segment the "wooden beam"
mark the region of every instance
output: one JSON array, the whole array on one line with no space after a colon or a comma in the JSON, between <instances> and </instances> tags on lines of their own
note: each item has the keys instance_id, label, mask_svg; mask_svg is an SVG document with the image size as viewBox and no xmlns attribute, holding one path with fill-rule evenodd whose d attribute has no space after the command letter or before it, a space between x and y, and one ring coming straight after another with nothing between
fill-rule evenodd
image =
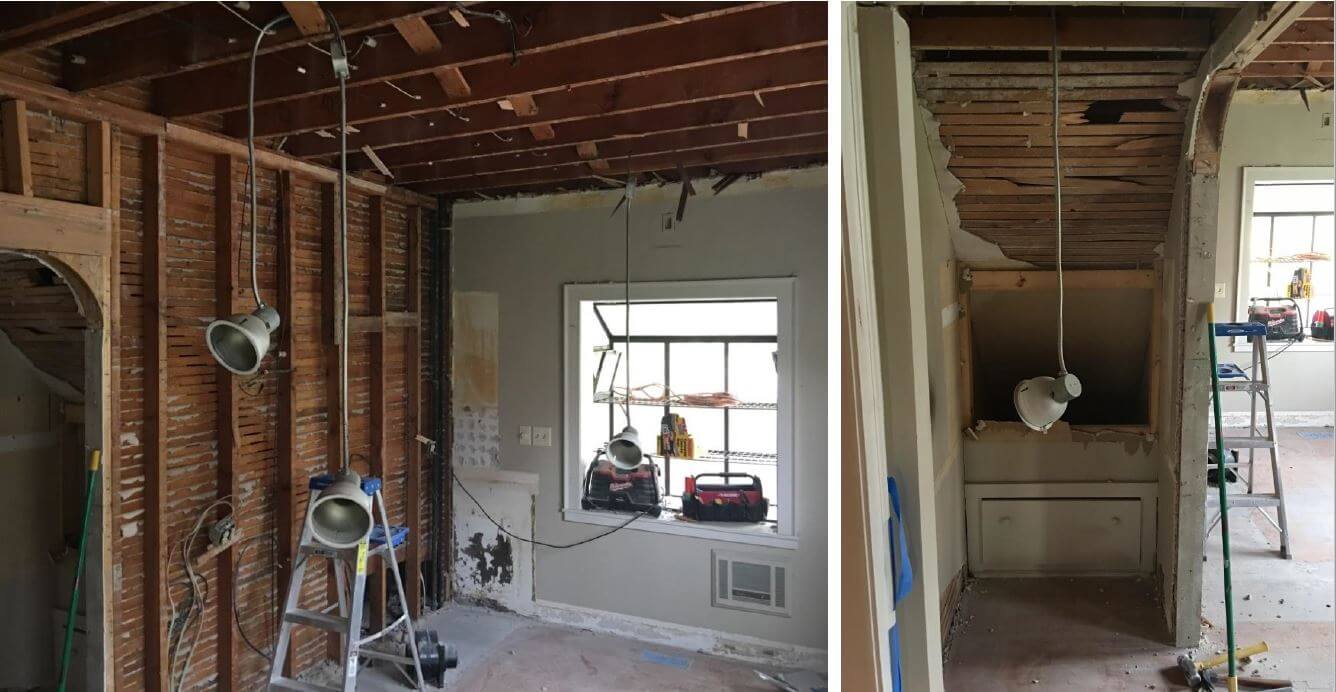
<instances>
[{"instance_id":1,"label":"wooden beam","mask_svg":"<svg viewBox=\"0 0 1336 692\"><path fill-rule=\"evenodd\" d=\"M1293 21L1275 40L1272 45L1310 44L1325 47L1330 50L1334 40L1333 27L1330 22L1312 21Z\"/></svg>"},{"instance_id":2,"label":"wooden beam","mask_svg":"<svg viewBox=\"0 0 1336 692\"><path fill-rule=\"evenodd\" d=\"M1097 51L1150 50L1171 51L1202 50L1211 44L1211 28L1209 20L1164 18L1104 17L1066 17L1059 15L1058 41L1060 48ZM908 18L912 48L916 50L966 49L979 50L1050 50L1052 43L1052 20L1047 17L996 16L992 17L926 17L910 14Z\"/></svg>"},{"instance_id":3,"label":"wooden beam","mask_svg":"<svg viewBox=\"0 0 1336 692\"><path fill-rule=\"evenodd\" d=\"M330 27L323 11L318 2L303 0L285 0L282 4L301 34L308 37L322 35L330 31Z\"/></svg>"},{"instance_id":4,"label":"wooden beam","mask_svg":"<svg viewBox=\"0 0 1336 692\"><path fill-rule=\"evenodd\" d=\"M111 165L113 144L111 125L104 120L85 124L85 200L88 204L96 206L108 206L115 195L112 183L112 169Z\"/></svg>"},{"instance_id":5,"label":"wooden beam","mask_svg":"<svg viewBox=\"0 0 1336 692\"><path fill-rule=\"evenodd\" d=\"M1105 270L1101 271L1064 271L1064 287L1069 290L1095 289L1099 290L1130 289L1153 290L1156 284L1156 276L1154 270ZM1032 290L1055 291L1057 286L1056 271L1032 271L974 270L971 291L1009 291Z\"/></svg>"},{"instance_id":6,"label":"wooden beam","mask_svg":"<svg viewBox=\"0 0 1336 692\"><path fill-rule=\"evenodd\" d=\"M757 142L748 142L688 152L676 152L639 155L610 161L609 176L618 177L631 173L667 170L675 170L679 164L687 167L711 165L826 152L825 134ZM545 169L501 173L415 184L413 188L426 193L450 194L490 189L542 184L591 177L584 162Z\"/></svg>"},{"instance_id":7,"label":"wooden beam","mask_svg":"<svg viewBox=\"0 0 1336 692\"><path fill-rule=\"evenodd\" d=\"M568 92L547 95L539 121L568 126L571 121L627 114L661 108L745 98L755 103L755 92L764 92L767 104L778 94L797 88L824 90L826 77L825 48L814 48L628 79L616 82L572 87ZM388 147L409 146L442 139L482 135L528 125L489 103L444 111L439 109L417 117L404 117L358 125L360 131L350 138L349 151L369 144L384 156ZM338 154L338 142L307 133L289 141L288 148L295 156L312 157Z\"/></svg>"},{"instance_id":8,"label":"wooden beam","mask_svg":"<svg viewBox=\"0 0 1336 692\"><path fill-rule=\"evenodd\" d=\"M498 22L484 21L466 31L441 30L448 38L440 51L419 55L410 45L387 40L359 56L358 67L349 77L350 100L355 99L358 87L368 86L382 90L384 81L395 81L431 74L444 67L466 68L494 61L509 69L511 44L508 29ZM661 3L604 3L596 11L572 12L560 3L531 4L526 11L535 27L517 46L527 70L530 58L540 65L549 50L669 25L661 14ZM249 79L248 59L183 75L167 75L153 82L154 111L172 117L217 113L243 109L247 103ZM329 58L311 49L302 41L266 55L257 62L257 72L266 75L255 86L256 103L260 106L338 91ZM721 2L693 3L694 17L707 18L717 13L744 12L756 4L738 6ZM388 21L404 21L413 17L438 16L444 6L425 3L374 3L378 5L416 5L430 8L431 12L406 13ZM354 35L344 18L346 3L331 3L346 37ZM208 91L191 88L200 82L210 84Z\"/></svg>"},{"instance_id":9,"label":"wooden beam","mask_svg":"<svg viewBox=\"0 0 1336 692\"><path fill-rule=\"evenodd\" d=\"M340 374L343 357L339 345L341 338L342 280L340 275L341 259L338 211L340 202L337 187L330 182L320 185L321 193L321 328L323 352L326 413L326 470L334 473L341 468L345 452L343 441L342 410L340 399ZM329 633L326 638L326 656L337 660L341 655L339 636L335 633ZM332 561L326 575L326 593L330 603L337 602L338 595Z\"/></svg>"},{"instance_id":10,"label":"wooden beam","mask_svg":"<svg viewBox=\"0 0 1336 692\"><path fill-rule=\"evenodd\" d=\"M502 109L512 111L516 116L523 117L529 117L536 116L539 110L535 101L531 94L516 94L501 100L499 103Z\"/></svg>"},{"instance_id":11,"label":"wooden beam","mask_svg":"<svg viewBox=\"0 0 1336 692\"><path fill-rule=\"evenodd\" d=\"M100 32L180 6L184 2L63 2L59 3L25 3L30 6L12 5L5 10L15 14L16 22L5 22L6 26L0 30L0 54L39 49L57 45L83 36Z\"/></svg>"},{"instance_id":12,"label":"wooden beam","mask_svg":"<svg viewBox=\"0 0 1336 692\"><path fill-rule=\"evenodd\" d=\"M3 136L4 190L11 193L31 197L33 192L30 146L26 103L22 100L15 99L0 104L0 124L3 128Z\"/></svg>"},{"instance_id":13,"label":"wooden beam","mask_svg":"<svg viewBox=\"0 0 1336 692\"><path fill-rule=\"evenodd\" d=\"M573 148L565 147L544 149L542 156L505 154L456 160L439 165L420 165L395 170L404 185L431 180L457 179L473 176L524 170L551 169L558 166L568 166L586 161ZM646 135L641 137L608 139L599 142L600 156L615 161L630 155L647 155L655 153L688 152L740 143L735 124L726 123L718 126ZM825 112L760 121L749 128L749 141L756 142L824 133L827 122ZM573 177L586 177L579 173Z\"/></svg>"},{"instance_id":14,"label":"wooden beam","mask_svg":"<svg viewBox=\"0 0 1336 692\"><path fill-rule=\"evenodd\" d=\"M417 323L405 336L406 438L407 466L405 478L405 509L409 534L406 559L406 576L407 608L411 617L418 618L422 611L420 583L422 579L421 568L424 538L421 525L422 467L423 460L422 445L416 440L422 433L421 346L422 332ZM418 207L409 207L407 215L408 248L406 274L406 310L413 315L421 313L421 298L422 210Z\"/></svg>"},{"instance_id":15,"label":"wooden beam","mask_svg":"<svg viewBox=\"0 0 1336 692\"><path fill-rule=\"evenodd\" d=\"M370 374L370 415L371 451L369 463L371 475L387 481L386 376L386 357L385 334L383 330L369 334L370 350L369 358ZM370 309L373 315L384 316L386 305L385 264L385 213L383 197L371 197L369 207L369 271ZM377 567L368 584L371 629L375 632L384 627L386 612L386 587L388 571L385 558L377 560Z\"/></svg>"},{"instance_id":16,"label":"wooden beam","mask_svg":"<svg viewBox=\"0 0 1336 692\"><path fill-rule=\"evenodd\" d=\"M278 311L284 322L279 331L279 352L286 361L286 367L279 370L276 465L277 470L276 529L278 544L278 585L284 595L291 582L300 533L298 525L302 521L297 493L303 484L299 476L302 467L297 461L297 394L298 370L294 321L297 313L297 246L298 240L294 199L295 175L282 171L279 175L280 216L278 266ZM284 674L291 676L293 672L293 653L296 649L295 641L290 643Z\"/></svg>"},{"instance_id":17,"label":"wooden beam","mask_svg":"<svg viewBox=\"0 0 1336 692\"><path fill-rule=\"evenodd\" d=\"M144 464L145 482L144 599L145 663L144 684L149 692L165 692L170 689L164 599L167 586L168 550L165 511L167 480L168 352L166 318L167 234L165 138L158 136L142 140L144 298L143 302L144 384Z\"/></svg>"},{"instance_id":18,"label":"wooden beam","mask_svg":"<svg viewBox=\"0 0 1336 692\"><path fill-rule=\"evenodd\" d=\"M472 90L459 68L452 66L447 66L439 69L434 73L440 83L442 89L450 99L464 99L471 95Z\"/></svg>"},{"instance_id":19,"label":"wooden beam","mask_svg":"<svg viewBox=\"0 0 1336 692\"><path fill-rule=\"evenodd\" d=\"M215 267L215 314L222 316L246 311L239 298L239 273L237 243L235 164L230 155L214 155ZM217 494L219 498L230 497L236 518L243 516L239 478L240 433L239 428L239 394L235 376L220 364L215 364L218 401L216 411L217 457ZM224 550L217 555L216 595L218 685L225 689L236 689L239 668L237 638L235 630L233 577L237 550Z\"/></svg>"},{"instance_id":20,"label":"wooden beam","mask_svg":"<svg viewBox=\"0 0 1336 692\"><path fill-rule=\"evenodd\" d=\"M826 14L822 5L806 3L769 5L745 12L737 12L704 22L676 24L640 33L553 49L545 53L541 62L535 61L532 69L516 70L506 61L492 61L472 66L465 72L474 91L466 103L453 102L438 90L434 76L421 76L400 80L399 86L422 97L396 109L380 108L380 99L350 98L347 110L348 122L359 126L363 123L422 114L449 106L493 102L520 94L540 96L549 92L564 92L576 85L606 82L756 56L820 46L826 43ZM258 137L282 136L332 127L340 121L339 106L321 94L286 102L265 104L255 109L255 132ZM233 134L246 132L246 112L238 111L227 115L225 129Z\"/></svg>"},{"instance_id":21,"label":"wooden beam","mask_svg":"<svg viewBox=\"0 0 1336 692\"><path fill-rule=\"evenodd\" d=\"M76 254L101 257L108 254L110 245L108 237L112 216L108 209L86 205L5 193L0 193L0 247Z\"/></svg>"},{"instance_id":22,"label":"wooden beam","mask_svg":"<svg viewBox=\"0 0 1336 692\"><path fill-rule=\"evenodd\" d=\"M63 83L75 91L86 91L145 79L199 72L207 68L229 65L244 67L248 64L251 50L250 41L202 40L203 36L168 23L174 31L165 34L163 42L151 41L138 46L119 41L95 42L80 38L68 47L85 58L81 63L67 61L63 65ZM439 13L441 8L431 3L394 1L362 3L333 2L329 5L344 35L350 37L390 25L395 19ZM329 33L307 36L294 24L282 24L261 46L261 56L296 48L321 57L328 71L330 60L305 45L309 42L320 43L329 37ZM151 19L124 26L126 35L163 34L162 23L147 24ZM215 7L209 17L195 20L212 24L219 15ZM204 73L194 83L212 83L212 74ZM271 77L278 71L265 64L261 73ZM222 14L220 19L233 20L240 28L245 26Z\"/></svg>"},{"instance_id":23,"label":"wooden beam","mask_svg":"<svg viewBox=\"0 0 1336 692\"><path fill-rule=\"evenodd\" d=\"M1259 63L1305 63L1317 61L1329 61L1333 59L1333 51L1331 46L1296 44L1287 44L1285 45L1272 45L1263 49L1248 65L1255 65Z\"/></svg>"},{"instance_id":24,"label":"wooden beam","mask_svg":"<svg viewBox=\"0 0 1336 692\"><path fill-rule=\"evenodd\" d=\"M395 20L392 24L412 51L418 55L426 55L438 52L442 47L441 41L425 18L420 16Z\"/></svg>"},{"instance_id":25,"label":"wooden beam","mask_svg":"<svg viewBox=\"0 0 1336 692\"><path fill-rule=\"evenodd\" d=\"M32 108L50 110L70 119L88 122L107 121L129 133L151 137L164 135L168 142L182 144L209 154L230 154L239 158L247 155L244 142L224 136L168 122L160 116L130 108L92 96L75 94L66 90L0 72L0 94L23 100ZM258 149L256 153L258 163L261 167L297 173L303 177L318 182L334 182L339 178L336 170L273 151ZM436 201L398 188L351 176L348 180L349 187L362 193L386 195L405 204L415 204L433 207ZM388 1L377 5L393 4Z\"/></svg>"}]
</instances>

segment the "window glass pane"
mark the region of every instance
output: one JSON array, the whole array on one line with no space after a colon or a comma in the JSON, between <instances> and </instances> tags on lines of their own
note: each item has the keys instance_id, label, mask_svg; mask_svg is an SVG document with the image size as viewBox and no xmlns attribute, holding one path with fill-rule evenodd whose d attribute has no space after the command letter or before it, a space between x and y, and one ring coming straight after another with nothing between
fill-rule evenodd
<instances>
[{"instance_id":1,"label":"window glass pane","mask_svg":"<svg viewBox=\"0 0 1336 692\"><path fill-rule=\"evenodd\" d=\"M750 452L774 455L777 450L776 412L763 410L731 410L729 419L730 437L729 450L733 452Z\"/></svg>"},{"instance_id":2,"label":"window glass pane","mask_svg":"<svg viewBox=\"0 0 1336 692\"><path fill-rule=\"evenodd\" d=\"M1333 244L1336 239L1336 234L1333 230L1334 217L1329 215L1316 217L1316 223L1314 243L1314 251L1326 254L1328 258L1333 258Z\"/></svg>"},{"instance_id":3,"label":"window glass pane","mask_svg":"<svg viewBox=\"0 0 1336 692\"><path fill-rule=\"evenodd\" d=\"M679 408L671 410L685 419L688 432L693 439L697 457L704 457L707 449L722 448L724 437L723 411L718 409ZM670 493L680 495L684 489L683 479L688 476L702 473L723 471L722 464L710 461L699 461L685 460L674 457L670 462L672 472L668 477Z\"/></svg>"},{"instance_id":4,"label":"window glass pane","mask_svg":"<svg viewBox=\"0 0 1336 692\"><path fill-rule=\"evenodd\" d=\"M1271 216L1255 216L1251 232L1251 257L1255 259L1269 257L1271 240Z\"/></svg>"},{"instance_id":5,"label":"window glass pane","mask_svg":"<svg viewBox=\"0 0 1336 692\"><path fill-rule=\"evenodd\" d=\"M724 354L724 345L720 343L673 343L670 347L670 388L675 395L721 392L725 391Z\"/></svg>"},{"instance_id":6,"label":"window glass pane","mask_svg":"<svg viewBox=\"0 0 1336 692\"><path fill-rule=\"evenodd\" d=\"M777 333L777 300L755 300L720 302L638 302L633 299L631 309L632 336L674 335L679 336L772 336ZM614 337L625 336L624 302L620 301L599 301L598 310Z\"/></svg>"},{"instance_id":7,"label":"window glass pane","mask_svg":"<svg viewBox=\"0 0 1336 692\"><path fill-rule=\"evenodd\" d=\"M745 344L735 343L729 345L729 391L737 399L744 402L773 403L777 402L777 388L778 380L774 355L777 349L776 344Z\"/></svg>"},{"instance_id":8,"label":"window glass pane","mask_svg":"<svg viewBox=\"0 0 1336 692\"><path fill-rule=\"evenodd\" d=\"M1333 211L1333 186L1331 182L1283 183L1260 182L1255 184L1253 204L1253 212Z\"/></svg>"},{"instance_id":9,"label":"window glass pane","mask_svg":"<svg viewBox=\"0 0 1336 692\"><path fill-rule=\"evenodd\" d=\"M1283 216L1274 218L1273 244L1271 250L1273 261L1285 260L1301 253L1309 252L1312 247L1314 228L1314 218L1310 216ZM1290 267L1290 271L1298 267Z\"/></svg>"}]
</instances>

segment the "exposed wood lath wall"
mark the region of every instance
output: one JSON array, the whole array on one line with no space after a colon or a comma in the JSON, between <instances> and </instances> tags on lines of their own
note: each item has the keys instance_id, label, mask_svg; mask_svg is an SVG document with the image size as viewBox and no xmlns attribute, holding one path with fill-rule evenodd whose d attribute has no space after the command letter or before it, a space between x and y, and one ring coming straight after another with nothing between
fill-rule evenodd
<instances>
[{"instance_id":1,"label":"exposed wood lath wall","mask_svg":"<svg viewBox=\"0 0 1336 692\"><path fill-rule=\"evenodd\" d=\"M206 505L231 492L242 536L259 539L202 566L211 592L185 689L260 689L269 663L247 647L241 633L263 648L272 647L287 560L308 500L306 478L326 469L337 416L331 403L334 346L324 336L332 314L322 304L334 285L327 267L332 242L334 186L301 173L277 172L263 165L258 171L258 276L264 300L287 308L267 364L273 368L250 383L222 374L204 345L204 328L224 304L249 305L249 248L244 159L117 127L112 140L118 155L119 308L113 352L116 410L106 477L114 520L107 528L113 585L107 635L113 649L109 667L118 690L165 689L165 636L169 612L165 588L182 580L179 543ZM409 422L409 371L422 375L416 391L426 393L433 371L423 349L411 349L420 320L399 319L390 330L368 316L374 308L398 314L420 306L408 296L408 285L424 286L431 274L426 253L410 260L409 247L425 253L422 241L435 224L429 200L392 190L370 195L363 186L350 192L350 310L357 317L349 351L350 448L356 469L383 468L390 521L417 525L418 540L404 558L425 557L427 522L405 515L410 504L425 515L429 497L422 486L414 503L408 497L408 461L417 448ZM69 114L37 108L27 110L32 196L83 203L89 194L84 163L89 125ZM48 85L58 79L54 61L16 54L0 57L0 77L16 75ZM295 645L298 671L326 657L325 637L300 632ZM306 598L326 598L324 569L307 570ZM101 94L108 101L133 105L135 87L116 87ZM373 298L373 256L383 260L383 302ZM0 303L22 285L0 272ZM380 339L385 361L374 378L372 340ZM374 429L369 422L378 395L383 397L382 425ZM233 628L231 591L234 573L240 630ZM281 179L291 187L283 215L279 214ZM410 569L412 600L417 602L417 570ZM283 265L291 264L291 282L279 281ZM409 264L421 269L421 279L411 284ZM418 354L418 367L408 368L408 353ZM218 292L226 281L240 290ZM162 207L148 204L161 191ZM157 148L163 148L159 178ZM231 248L220 262L219 247Z\"/></svg>"},{"instance_id":2,"label":"exposed wood lath wall","mask_svg":"<svg viewBox=\"0 0 1336 692\"><path fill-rule=\"evenodd\" d=\"M1156 260L1167 229L1188 103L1177 86L1192 77L1211 36L1211 17L1193 9L1059 8L1060 84L1059 139L1061 143L1065 264L1076 267L1148 267ZM918 96L940 126L940 139L950 153L948 171L964 185L955 201L962 229L998 245L1008 258L1051 267L1056 256L1050 50L1052 24L1047 7L930 6L908 10Z\"/></svg>"},{"instance_id":3,"label":"exposed wood lath wall","mask_svg":"<svg viewBox=\"0 0 1336 692\"><path fill-rule=\"evenodd\" d=\"M84 391L84 335L87 324L72 290L61 276L34 258L0 251L0 329L37 369L61 381L80 392Z\"/></svg>"}]
</instances>

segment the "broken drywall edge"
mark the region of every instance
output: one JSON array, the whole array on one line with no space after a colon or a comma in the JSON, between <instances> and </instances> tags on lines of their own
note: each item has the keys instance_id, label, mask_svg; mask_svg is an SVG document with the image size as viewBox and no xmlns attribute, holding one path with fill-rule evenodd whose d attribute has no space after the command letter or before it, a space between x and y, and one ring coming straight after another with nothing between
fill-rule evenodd
<instances>
[{"instance_id":1,"label":"broken drywall edge","mask_svg":"<svg viewBox=\"0 0 1336 692\"><path fill-rule=\"evenodd\" d=\"M1114 426L1080 425L1073 426L1064 421L1058 421L1046 432L1035 431L1022 423L1011 421L977 421L973 428L967 428L967 434L972 440L995 442L1050 442L1057 443L1068 442L1087 443L1096 442L1126 444L1138 443L1150 446L1155 442L1155 436L1148 431L1130 430Z\"/></svg>"},{"instance_id":2,"label":"broken drywall edge","mask_svg":"<svg viewBox=\"0 0 1336 692\"><path fill-rule=\"evenodd\" d=\"M592 209L612 209L621 198L623 191L620 187L605 190L559 193L489 200L467 201L456 201L453 207L453 218L457 221L461 219L519 215L560 211L570 211ZM827 166L821 165L806 168L772 171L751 179L739 180L718 194L719 198L782 189L820 188L827 185ZM659 185L646 185L637 186L635 199L638 204L657 202L676 205L681 190L677 184ZM707 189L720 179L716 177L693 180L693 185L699 190Z\"/></svg>"},{"instance_id":3,"label":"broken drywall edge","mask_svg":"<svg viewBox=\"0 0 1336 692\"><path fill-rule=\"evenodd\" d=\"M761 665L817 670L824 673L827 669L827 654L825 650L724 632L536 599L532 617L543 621L632 639L650 644L669 646Z\"/></svg>"},{"instance_id":4,"label":"broken drywall edge","mask_svg":"<svg viewBox=\"0 0 1336 692\"><path fill-rule=\"evenodd\" d=\"M1035 268L1032 264L1008 258L998 245L961 229L960 217L954 199L964 188L964 184L950 172L948 166L951 154L942 142L939 131L940 124L921 100L917 105L921 134L932 159L933 170L938 183L938 190L956 259L979 268Z\"/></svg>"}]
</instances>

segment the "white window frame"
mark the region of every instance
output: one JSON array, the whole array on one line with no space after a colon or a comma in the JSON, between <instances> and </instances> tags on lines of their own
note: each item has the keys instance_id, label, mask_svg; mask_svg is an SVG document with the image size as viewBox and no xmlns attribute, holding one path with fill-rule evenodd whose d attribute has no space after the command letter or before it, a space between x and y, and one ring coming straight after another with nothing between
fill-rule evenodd
<instances>
[{"instance_id":1,"label":"white window frame","mask_svg":"<svg viewBox=\"0 0 1336 692\"><path fill-rule=\"evenodd\" d=\"M631 283L631 300L722 300L744 298L776 299L777 307L778 386L777 391L777 524L745 524L729 525L692 523L663 518L644 517L628 525L626 529L789 549L798 549L797 519L802 499L796 496L794 480L794 451L797 447L798 402L794 390L796 386L797 343L796 277ZM624 299L624 285L611 283L589 284L568 284L563 287L563 479L563 520L612 527L626 522L625 514L585 510L579 505L584 463L580 452L579 413L581 398L591 396L590 384L580 377L580 303Z\"/></svg>"},{"instance_id":2,"label":"white window frame","mask_svg":"<svg viewBox=\"0 0 1336 692\"><path fill-rule=\"evenodd\" d=\"M1238 262L1235 289L1237 315L1246 315L1250 289L1248 285L1251 257L1251 240L1255 183L1267 181L1307 182L1331 182L1336 179L1331 167L1268 166L1264 167L1242 167L1242 199L1238 241ZM1287 348L1294 351L1332 352L1336 344L1306 339L1302 342L1267 342L1267 352L1271 353ZM1231 340L1231 349L1236 352L1252 352L1252 346L1247 338L1236 337ZM1305 321L1311 322L1311 315L1303 315Z\"/></svg>"}]
</instances>

